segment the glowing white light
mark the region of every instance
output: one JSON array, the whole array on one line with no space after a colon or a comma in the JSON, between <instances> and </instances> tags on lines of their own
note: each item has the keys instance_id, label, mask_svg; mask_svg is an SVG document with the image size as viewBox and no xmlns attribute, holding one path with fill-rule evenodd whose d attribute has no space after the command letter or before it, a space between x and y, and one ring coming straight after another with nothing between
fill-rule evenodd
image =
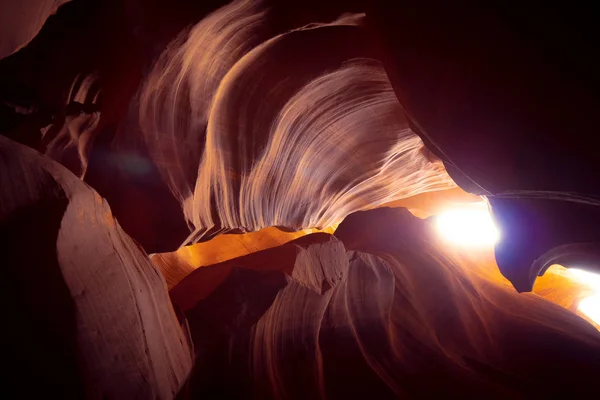
<instances>
[{"instance_id":1,"label":"glowing white light","mask_svg":"<svg viewBox=\"0 0 600 400\"><path fill-rule=\"evenodd\" d=\"M447 240L459 245L466 246L488 246L497 243L500 238L500 233L494 222L489 210L484 203L477 203L446 211L436 216L435 221L437 229L442 236Z\"/></svg>"},{"instance_id":2,"label":"glowing white light","mask_svg":"<svg viewBox=\"0 0 600 400\"><path fill-rule=\"evenodd\" d=\"M575 268L569 268L569 273L573 275L576 279L584 284L589 286L594 289L596 293L581 300L578 306L578 310L596 323L600 325L600 275L598 274Z\"/></svg>"},{"instance_id":3,"label":"glowing white light","mask_svg":"<svg viewBox=\"0 0 600 400\"><path fill-rule=\"evenodd\" d=\"M600 324L600 294L597 293L591 296L585 298L580 301L578 306L578 310L584 314L589 318L595 322L595 323Z\"/></svg>"},{"instance_id":4,"label":"glowing white light","mask_svg":"<svg viewBox=\"0 0 600 400\"><path fill-rule=\"evenodd\" d=\"M569 268L568 270L570 274L572 274L576 279L585 284L593 288L598 291L600 291L600 275L596 273L591 272L577 268Z\"/></svg>"}]
</instances>

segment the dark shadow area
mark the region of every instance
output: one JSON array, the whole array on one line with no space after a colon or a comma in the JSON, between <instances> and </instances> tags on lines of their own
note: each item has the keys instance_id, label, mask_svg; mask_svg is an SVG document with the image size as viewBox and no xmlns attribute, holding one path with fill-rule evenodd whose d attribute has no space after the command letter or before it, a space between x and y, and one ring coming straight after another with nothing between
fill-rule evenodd
<instances>
[{"instance_id":1,"label":"dark shadow area","mask_svg":"<svg viewBox=\"0 0 600 400\"><path fill-rule=\"evenodd\" d=\"M41 201L18 210L0 224L0 252L3 258L2 303L3 324L2 330L2 360L4 367L10 370L10 380L2 387L2 393L12 398L83 398L83 378L79 368L76 329L76 308L70 292L63 278L56 254L56 242L63 214L68 204L67 198Z\"/></svg>"}]
</instances>

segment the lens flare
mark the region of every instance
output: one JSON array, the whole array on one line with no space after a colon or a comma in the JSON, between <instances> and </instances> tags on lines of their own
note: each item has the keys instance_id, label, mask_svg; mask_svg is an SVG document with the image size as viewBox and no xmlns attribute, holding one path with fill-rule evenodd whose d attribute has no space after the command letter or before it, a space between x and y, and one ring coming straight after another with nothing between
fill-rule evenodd
<instances>
[{"instance_id":1,"label":"lens flare","mask_svg":"<svg viewBox=\"0 0 600 400\"><path fill-rule=\"evenodd\" d=\"M578 310L600 326L600 275L584 270L576 268L570 268L569 273L577 280L586 284L595 290L594 294L581 300L578 306Z\"/></svg>"},{"instance_id":2,"label":"lens flare","mask_svg":"<svg viewBox=\"0 0 600 400\"><path fill-rule=\"evenodd\" d=\"M489 246L497 243L500 238L500 233L494 222L486 203L474 203L467 206L462 206L458 208L448 210L434 217L437 230L444 239L461 246Z\"/></svg>"}]
</instances>

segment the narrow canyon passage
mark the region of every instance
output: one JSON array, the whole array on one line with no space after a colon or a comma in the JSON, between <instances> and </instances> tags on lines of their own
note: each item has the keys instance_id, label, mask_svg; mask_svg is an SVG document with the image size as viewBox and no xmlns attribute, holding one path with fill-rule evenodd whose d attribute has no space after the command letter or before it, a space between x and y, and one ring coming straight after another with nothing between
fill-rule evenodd
<instances>
[{"instance_id":1,"label":"narrow canyon passage","mask_svg":"<svg viewBox=\"0 0 600 400\"><path fill-rule=\"evenodd\" d=\"M407 1L213 0L202 2L151 0L0 0L0 246L5 274L2 284L4 390L9 398L89 398L142 399L253 398L261 399L450 398L584 398L595 392L600 371L600 201L596 147L597 70L590 54L595 27L585 9L472 4L450 5Z\"/></svg>"}]
</instances>

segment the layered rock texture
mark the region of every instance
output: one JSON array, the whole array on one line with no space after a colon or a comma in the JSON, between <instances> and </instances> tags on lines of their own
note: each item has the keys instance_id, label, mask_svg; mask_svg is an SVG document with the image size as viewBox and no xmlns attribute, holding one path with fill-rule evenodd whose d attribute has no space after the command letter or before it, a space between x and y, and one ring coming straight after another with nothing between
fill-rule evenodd
<instances>
[{"instance_id":1,"label":"layered rock texture","mask_svg":"<svg viewBox=\"0 0 600 400\"><path fill-rule=\"evenodd\" d=\"M188 390L193 398L222 396L268 398L398 398L428 398L445 396L472 397L484 394L489 398L556 396L584 396L596 387L594 376L600 371L600 336L593 327L570 312L537 296L517 294L509 285L490 279L486 267L452 253L437 240L429 223L413 216L405 209L384 208L348 216L333 234L315 233L274 248L196 270L171 290L172 301L183 309L188 319L196 349L196 362ZM566 372L565 365L575 368Z\"/></svg>"},{"instance_id":2,"label":"layered rock texture","mask_svg":"<svg viewBox=\"0 0 600 400\"><path fill-rule=\"evenodd\" d=\"M185 380L192 364L189 342L178 322L170 302L164 278L151 264L146 254L121 228L112 215L108 204L92 189L63 167L33 150L0 137L1 187L2 248L6 277L2 285L4 325L2 332L4 346L3 359L11 370L5 391L21 397L42 396L48 393L62 397L117 398L173 398Z\"/></svg>"},{"instance_id":3,"label":"layered rock texture","mask_svg":"<svg viewBox=\"0 0 600 400\"><path fill-rule=\"evenodd\" d=\"M600 368L600 336L594 326L577 315L578 302L593 292L589 285L569 279L555 264L600 269L600 197L595 147L588 139L597 131L595 69L588 39L596 36L587 11L528 7L424 4L420 2L259 0L190 2L181 0L31 1L0 0L0 245L6 266L2 289L8 392L23 397L102 398L382 398L582 396L593 391ZM460 250L438 239L429 218L453 205L483 201L488 203L503 236L494 249Z\"/></svg>"}]
</instances>

